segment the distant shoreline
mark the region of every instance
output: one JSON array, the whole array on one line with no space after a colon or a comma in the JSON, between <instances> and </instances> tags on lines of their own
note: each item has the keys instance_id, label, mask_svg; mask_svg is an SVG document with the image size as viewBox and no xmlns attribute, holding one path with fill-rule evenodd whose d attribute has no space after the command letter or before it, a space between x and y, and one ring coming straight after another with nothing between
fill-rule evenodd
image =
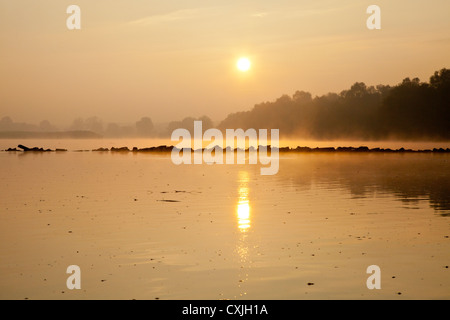
<instances>
[{"instance_id":1,"label":"distant shoreline","mask_svg":"<svg viewBox=\"0 0 450 320\"><path fill-rule=\"evenodd\" d=\"M66 131L44 132L20 131L0 131L0 139L99 139L104 137L99 134L95 133L91 131Z\"/></svg>"},{"instance_id":2,"label":"distant shoreline","mask_svg":"<svg viewBox=\"0 0 450 320\"><path fill-rule=\"evenodd\" d=\"M100 148L89 150L70 150L71 152L129 152L133 153L142 152L154 152L158 153L171 152L175 149L184 152L200 152L209 151L213 152L217 151L228 152L236 152L240 151L251 152L259 152L261 148L267 148L267 151L277 150L281 153L450 153L450 148L417 149L417 150L401 148L397 149L383 148L369 148L365 146L355 147L325 147L319 148L301 147L299 146L295 148L285 147L274 148L269 145L265 147L260 145L258 148L251 147L246 149L232 148L231 147L223 148L219 147L198 149L186 148L180 149L173 146L162 145L156 147L140 148L134 147L130 149L127 147L113 148ZM9 148L5 150L0 150L3 152L68 152L69 150L65 149L45 149L41 147L36 147L30 148L23 145L19 145L14 148Z\"/></svg>"}]
</instances>

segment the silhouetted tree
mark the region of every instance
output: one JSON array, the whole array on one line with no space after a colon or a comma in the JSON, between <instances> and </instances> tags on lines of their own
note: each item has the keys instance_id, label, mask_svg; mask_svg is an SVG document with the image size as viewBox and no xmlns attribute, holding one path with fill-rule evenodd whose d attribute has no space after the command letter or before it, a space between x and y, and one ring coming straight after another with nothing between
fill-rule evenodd
<instances>
[{"instance_id":1,"label":"silhouetted tree","mask_svg":"<svg viewBox=\"0 0 450 320\"><path fill-rule=\"evenodd\" d=\"M136 130L138 135L144 137L148 137L153 135L154 133L154 126L152 120L148 117L144 117L140 119L142 120L137 121L136 124Z\"/></svg>"},{"instance_id":2,"label":"silhouetted tree","mask_svg":"<svg viewBox=\"0 0 450 320\"><path fill-rule=\"evenodd\" d=\"M13 122L11 118L8 116L4 116L0 121L0 130L6 131L8 130L12 130L13 126Z\"/></svg>"},{"instance_id":3,"label":"silhouetted tree","mask_svg":"<svg viewBox=\"0 0 450 320\"><path fill-rule=\"evenodd\" d=\"M9 116L4 116L0 121L0 130L3 131L25 131L29 132L34 131L38 131L38 127L37 126L33 124L23 123L18 123L13 121Z\"/></svg>"},{"instance_id":4,"label":"silhouetted tree","mask_svg":"<svg viewBox=\"0 0 450 320\"><path fill-rule=\"evenodd\" d=\"M39 127L42 131L51 132L51 131L55 131L58 129L55 126L51 125L51 124L48 120L44 120L40 122Z\"/></svg>"},{"instance_id":5,"label":"silhouetted tree","mask_svg":"<svg viewBox=\"0 0 450 320\"><path fill-rule=\"evenodd\" d=\"M101 120L99 118L95 117L89 117L91 118L87 118L85 122L86 128L86 130L92 131L96 133L103 133L103 124Z\"/></svg>"},{"instance_id":6,"label":"silhouetted tree","mask_svg":"<svg viewBox=\"0 0 450 320\"><path fill-rule=\"evenodd\" d=\"M99 118L95 117L90 117L85 120L81 118L79 118L75 119L69 129L72 130L82 130L91 131L99 134L103 133L103 124L101 120Z\"/></svg>"},{"instance_id":7,"label":"silhouetted tree","mask_svg":"<svg viewBox=\"0 0 450 320\"><path fill-rule=\"evenodd\" d=\"M184 118L182 121L173 121L168 124L167 129L167 135L171 136L172 132L177 129L181 128L186 129L190 132L192 137L194 134L194 121L202 121L202 128L203 132L208 129L213 127L213 123L211 119L207 116L203 116L199 118L189 117Z\"/></svg>"},{"instance_id":8,"label":"silhouetted tree","mask_svg":"<svg viewBox=\"0 0 450 320\"><path fill-rule=\"evenodd\" d=\"M430 83L431 87L441 90L446 90L450 89L450 70L445 68L438 71L436 71L433 76L430 77Z\"/></svg>"},{"instance_id":9,"label":"silhouetted tree","mask_svg":"<svg viewBox=\"0 0 450 320\"><path fill-rule=\"evenodd\" d=\"M121 135L121 131L120 126L116 123L108 123L108 124L105 131L105 135L109 137L120 137Z\"/></svg>"}]
</instances>

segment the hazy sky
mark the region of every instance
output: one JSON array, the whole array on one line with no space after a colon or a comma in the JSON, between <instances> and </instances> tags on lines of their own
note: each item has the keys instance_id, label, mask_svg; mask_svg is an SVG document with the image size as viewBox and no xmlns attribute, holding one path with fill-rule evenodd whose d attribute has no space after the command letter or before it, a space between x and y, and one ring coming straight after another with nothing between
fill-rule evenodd
<instances>
[{"instance_id":1,"label":"hazy sky","mask_svg":"<svg viewBox=\"0 0 450 320\"><path fill-rule=\"evenodd\" d=\"M339 92L358 80L370 85L399 83L405 76L418 77L425 82L435 70L450 66L450 0L398 0L394 1L322 0L311 1L295 0L160 0L70 0L0 0L0 118L9 114L15 121L37 123L45 118L56 124L69 124L76 117L98 116L106 122L133 122L143 116L149 116L156 122L181 119L187 116L209 116L214 120L222 120L228 113L252 109L254 104L303 90L319 95L329 92ZM68 30L66 26L66 7L76 3L81 9L81 30ZM381 30L368 30L366 8L373 3L381 7ZM240 56L248 56L253 66L247 73L239 72L234 65Z\"/></svg>"}]
</instances>

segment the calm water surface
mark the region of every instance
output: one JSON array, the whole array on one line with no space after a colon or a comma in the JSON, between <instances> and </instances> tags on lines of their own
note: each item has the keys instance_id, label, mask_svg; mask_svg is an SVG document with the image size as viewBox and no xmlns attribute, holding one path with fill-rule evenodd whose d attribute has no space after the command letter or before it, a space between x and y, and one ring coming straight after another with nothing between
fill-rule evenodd
<instances>
[{"instance_id":1,"label":"calm water surface","mask_svg":"<svg viewBox=\"0 0 450 320\"><path fill-rule=\"evenodd\" d=\"M32 154L0 152L1 171L0 214L0 298L5 299L291 299L450 299L450 279L448 266L450 262L450 154L287 154L281 156L279 174L261 177L259 165L173 165L169 155L76 152ZM66 267L77 264L82 270L82 289L70 291L66 286ZM377 264L381 269L381 290L368 290L366 268Z\"/></svg>"}]
</instances>

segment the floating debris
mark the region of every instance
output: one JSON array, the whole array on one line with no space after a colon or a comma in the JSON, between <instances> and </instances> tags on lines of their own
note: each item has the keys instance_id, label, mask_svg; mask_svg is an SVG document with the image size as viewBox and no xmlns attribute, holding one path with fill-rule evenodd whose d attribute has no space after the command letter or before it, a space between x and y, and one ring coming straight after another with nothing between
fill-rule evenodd
<instances>
[{"instance_id":1,"label":"floating debris","mask_svg":"<svg viewBox=\"0 0 450 320\"><path fill-rule=\"evenodd\" d=\"M53 151L50 149L46 149L35 147L33 148L29 148L23 145L18 145L18 148L23 149L24 152L48 152Z\"/></svg>"}]
</instances>

